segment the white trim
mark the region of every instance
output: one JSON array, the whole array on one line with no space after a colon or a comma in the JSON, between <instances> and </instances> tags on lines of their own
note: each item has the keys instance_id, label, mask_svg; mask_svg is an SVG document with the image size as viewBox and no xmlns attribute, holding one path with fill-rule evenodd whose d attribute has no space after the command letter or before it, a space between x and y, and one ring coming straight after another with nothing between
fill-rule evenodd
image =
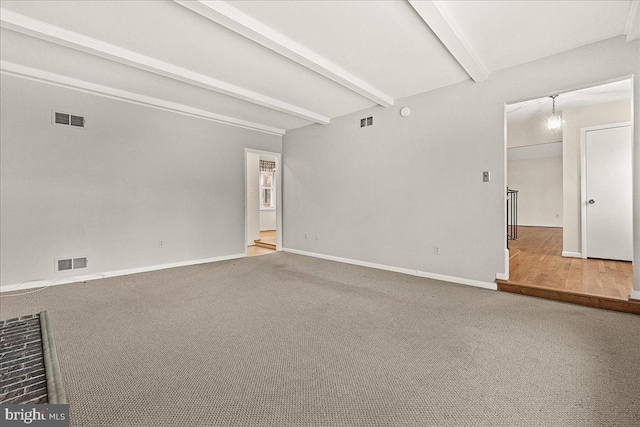
<instances>
[{"instance_id":1,"label":"white trim","mask_svg":"<svg viewBox=\"0 0 640 427\"><path fill-rule=\"evenodd\" d=\"M439 1L408 0L411 5L458 62L475 82L479 82L487 80L489 75L489 71L464 35L462 30L449 13L443 3Z\"/></svg>"},{"instance_id":2,"label":"white trim","mask_svg":"<svg viewBox=\"0 0 640 427\"><path fill-rule=\"evenodd\" d=\"M394 104L393 98L322 56L254 18L246 14L223 1L209 1L201 0L191 1L173 0L178 4L217 24L225 27L319 74L383 106L387 107Z\"/></svg>"},{"instance_id":3,"label":"white trim","mask_svg":"<svg viewBox=\"0 0 640 427\"><path fill-rule=\"evenodd\" d=\"M504 273L497 273L496 278L503 280L508 280L510 272L510 261L508 245L508 222L507 209L509 201L509 196L507 192L507 176L508 154L507 131L507 106L506 102L503 106L503 162L502 166L503 186L503 203L501 207L501 212L504 214L501 238L502 239L505 256L504 260Z\"/></svg>"},{"instance_id":4,"label":"white trim","mask_svg":"<svg viewBox=\"0 0 640 427\"><path fill-rule=\"evenodd\" d=\"M245 256L248 256L248 238L248 220L247 197L247 157L249 153L254 154L271 156L276 158L276 214L276 251L282 251L283 222L282 219L282 176L282 154L280 153L247 148L244 148L244 200L245 206L244 223L245 225L244 230Z\"/></svg>"},{"instance_id":5,"label":"white trim","mask_svg":"<svg viewBox=\"0 0 640 427\"><path fill-rule=\"evenodd\" d=\"M592 126L580 128L580 163L581 167L580 172L580 178L581 190L580 194L581 220L581 248L582 258L586 259L588 254L587 241L587 216L586 207L587 203L586 174L587 170L586 163L586 136L587 132L620 127L632 126L632 122L629 121L625 122L615 123L596 126ZM633 134L633 126L632 128L632 136Z\"/></svg>"},{"instance_id":6,"label":"white trim","mask_svg":"<svg viewBox=\"0 0 640 427\"><path fill-rule=\"evenodd\" d=\"M562 256L565 257L578 258L582 258L582 254L578 252L562 251Z\"/></svg>"},{"instance_id":7,"label":"white trim","mask_svg":"<svg viewBox=\"0 0 640 427\"><path fill-rule=\"evenodd\" d=\"M282 251L312 257L334 261L349 264L372 268L382 270L396 272L414 276L423 277L443 281L455 283L493 290L497 290L497 283L485 282L427 272L405 268L385 265L340 257L311 252L288 248L283 248Z\"/></svg>"},{"instance_id":8,"label":"white trim","mask_svg":"<svg viewBox=\"0 0 640 427\"><path fill-rule=\"evenodd\" d=\"M634 74L629 74L623 76L604 80L596 82L586 83L570 87L566 87L562 89L558 89L551 92L548 92L537 95L532 95L528 97L515 99L505 103L505 105L510 105L517 104L529 101L537 100L541 98L546 98L552 95L560 94L577 91L584 89L592 88L595 86L599 86L631 79L631 88L633 93L633 82ZM629 99L634 100L633 95Z\"/></svg>"},{"instance_id":9,"label":"white trim","mask_svg":"<svg viewBox=\"0 0 640 427\"><path fill-rule=\"evenodd\" d=\"M638 290L632 290L630 297L631 298L636 300L640 300L640 291Z\"/></svg>"},{"instance_id":10,"label":"white trim","mask_svg":"<svg viewBox=\"0 0 640 427\"><path fill-rule=\"evenodd\" d=\"M96 84L9 62L0 60L0 73L66 88L135 104L216 122L224 124L281 136L285 134L285 130L214 113L185 105L152 97Z\"/></svg>"},{"instance_id":11,"label":"white trim","mask_svg":"<svg viewBox=\"0 0 640 427\"><path fill-rule=\"evenodd\" d=\"M509 275L510 271L509 268L510 258L510 254L508 249L505 249L505 272L503 273L496 273L496 279L503 280L509 280Z\"/></svg>"},{"instance_id":12,"label":"white trim","mask_svg":"<svg viewBox=\"0 0 640 427\"><path fill-rule=\"evenodd\" d=\"M315 123L326 124L330 123L330 118L325 116L251 90L192 71L142 54L43 22L11 11L0 7L0 26L12 30L100 57L121 63L166 77L230 96L268 108L308 120Z\"/></svg>"},{"instance_id":13,"label":"white trim","mask_svg":"<svg viewBox=\"0 0 640 427\"><path fill-rule=\"evenodd\" d=\"M244 258L245 254L240 253L231 255L179 262L157 265L99 273L87 274L89 275L67 277L59 279L43 280L38 280L27 282L20 284L0 286L0 292L8 292L19 291L27 289L51 286L95 280L106 278L154 271L171 268L187 266L207 263Z\"/></svg>"},{"instance_id":14,"label":"white trim","mask_svg":"<svg viewBox=\"0 0 640 427\"><path fill-rule=\"evenodd\" d=\"M624 33L626 37L626 41L629 42L634 40L640 38L640 0L633 0L630 7L629 12L626 23Z\"/></svg>"}]
</instances>

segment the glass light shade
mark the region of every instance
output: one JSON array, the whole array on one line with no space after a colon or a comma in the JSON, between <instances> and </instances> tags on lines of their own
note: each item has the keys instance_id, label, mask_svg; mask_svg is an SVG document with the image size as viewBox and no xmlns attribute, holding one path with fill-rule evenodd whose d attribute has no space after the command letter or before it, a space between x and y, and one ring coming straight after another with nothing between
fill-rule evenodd
<instances>
[{"instance_id":1,"label":"glass light shade","mask_svg":"<svg viewBox=\"0 0 640 427\"><path fill-rule=\"evenodd\" d=\"M555 115L548 118L548 129L551 130L555 130L561 128L562 123L561 118L560 116Z\"/></svg>"}]
</instances>

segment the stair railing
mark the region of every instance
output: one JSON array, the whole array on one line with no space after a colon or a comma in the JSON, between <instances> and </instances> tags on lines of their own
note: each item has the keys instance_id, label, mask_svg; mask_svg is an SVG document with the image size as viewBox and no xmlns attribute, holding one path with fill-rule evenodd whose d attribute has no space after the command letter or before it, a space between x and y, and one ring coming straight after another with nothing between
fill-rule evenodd
<instances>
[{"instance_id":1,"label":"stair railing","mask_svg":"<svg viewBox=\"0 0 640 427\"><path fill-rule=\"evenodd\" d=\"M509 240L517 241L518 233L517 217L518 209L517 205L518 199L518 190L514 190L507 187L507 207L506 205L507 213L507 249L509 246Z\"/></svg>"}]
</instances>

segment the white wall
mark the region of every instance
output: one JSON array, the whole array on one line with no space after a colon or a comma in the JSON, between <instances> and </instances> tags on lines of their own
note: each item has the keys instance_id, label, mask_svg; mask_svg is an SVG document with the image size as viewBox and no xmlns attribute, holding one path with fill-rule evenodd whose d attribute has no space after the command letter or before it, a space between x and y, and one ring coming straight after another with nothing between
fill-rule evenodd
<instances>
[{"instance_id":1,"label":"white wall","mask_svg":"<svg viewBox=\"0 0 640 427\"><path fill-rule=\"evenodd\" d=\"M508 121L507 130L507 145L509 148L526 146L531 145L544 144L562 141L563 137L562 128L554 130L549 130L547 124L547 117L537 117L532 119L520 121ZM561 115L562 111L557 113Z\"/></svg>"},{"instance_id":2,"label":"white wall","mask_svg":"<svg viewBox=\"0 0 640 427\"><path fill-rule=\"evenodd\" d=\"M625 100L608 103L564 110L563 115L564 120L563 129L564 138L563 145L563 183L564 189L563 210L565 215L563 234L563 251L568 252L581 253L581 210L580 200L581 184L580 129L584 127L595 126L604 124L617 123L631 120L631 109L630 102ZM636 221L640 220L640 213L637 203L634 208ZM640 179L639 167L636 163L635 174L636 180ZM636 246L635 251L637 257L640 247ZM640 274L636 270L636 284ZM636 127L636 141L638 140L638 127ZM636 154L640 154L640 149L635 149ZM635 190L640 191L637 184ZM636 192L636 202L639 197ZM636 225L636 231L640 228ZM636 142L635 147L639 146Z\"/></svg>"},{"instance_id":3,"label":"white wall","mask_svg":"<svg viewBox=\"0 0 640 427\"><path fill-rule=\"evenodd\" d=\"M89 256L89 268L80 274L88 274L245 253L244 202L244 147L280 152L281 137L228 126L9 76L1 75L1 190L0 194L1 248L1 285L11 285L34 279L48 279L78 274L54 274L54 259L66 256ZM51 125L51 108L87 115L87 127L83 130ZM158 248L161 238L165 243L165 248Z\"/></svg>"},{"instance_id":4,"label":"white wall","mask_svg":"<svg viewBox=\"0 0 640 427\"><path fill-rule=\"evenodd\" d=\"M508 171L507 182L509 188L518 190L518 225L527 226L562 227L563 223L562 217L563 199L562 184L563 186L562 160L561 156L550 157L515 159L509 159L507 167Z\"/></svg>"},{"instance_id":5,"label":"white wall","mask_svg":"<svg viewBox=\"0 0 640 427\"><path fill-rule=\"evenodd\" d=\"M268 210L260 210L260 231L267 231L276 229L276 209L272 209Z\"/></svg>"},{"instance_id":6,"label":"white wall","mask_svg":"<svg viewBox=\"0 0 640 427\"><path fill-rule=\"evenodd\" d=\"M284 218L285 224L284 247L492 283L496 274L505 272L505 198L506 176L504 103L536 98L563 91L584 87L640 71L640 40L627 43L622 36L493 73L488 80L481 83L465 82L396 101L392 108L375 107L332 120L331 125L313 125L288 132L283 141L284 171ZM640 196L640 173L635 174L635 228L636 258L640 253ZM359 129L359 118L374 115L374 126ZM412 107L412 115L403 119L398 112L404 106ZM483 184L481 173L486 170L492 171L492 182ZM303 238L305 233L317 233L321 236L319 240ZM640 150L636 150L635 170L640 169ZM441 255L434 255L433 245L441 246ZM635 106L640 95L636 79ZM640 291L640 274L636 274L636 285ZM636 147L640 138L636 130Z\"/></svg>"},{"instance_id":7,"label":"white wall","mask_svg":"<svg viewBox=\"0 0 640 427\"><path fill-rule=\"evenodd\" d=\"M547 126L547 117L535 117L531 119L520 121L507 120L507 185L512 189L518 190L518 224L524 226L563 227L563 222L562 129L554 130L549 130Z\"/></svg>"}]
</instances>

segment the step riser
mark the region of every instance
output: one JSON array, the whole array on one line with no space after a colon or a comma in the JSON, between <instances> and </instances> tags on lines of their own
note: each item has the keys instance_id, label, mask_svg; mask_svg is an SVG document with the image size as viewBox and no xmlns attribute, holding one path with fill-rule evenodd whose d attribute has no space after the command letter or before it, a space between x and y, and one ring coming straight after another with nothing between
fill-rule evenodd
<instances>
[{"instance_id":1,"label":"step riser","mask_svg":"<svg viewBox=\"0 0 640 427\"><path fill-rule=\"evenodd\" d=\"M624 312L636 314L640 314L640 303L631 300L627 301L610 298L606 297L569 292L529 285L510 283L498 280L498 290L500 291L559 301L592 307Z\"/></svg>"},{"instance_id":2,"label":"step riser","mask_svg":"<svg viewBox=\"0 0 640 427\"><path fill-rule=\"evenodd\" d=\"M276 245L271 244L258 241L255 241L255 245L261 247L274 250L276 249Z\"/></svg>"}]
</instances>

